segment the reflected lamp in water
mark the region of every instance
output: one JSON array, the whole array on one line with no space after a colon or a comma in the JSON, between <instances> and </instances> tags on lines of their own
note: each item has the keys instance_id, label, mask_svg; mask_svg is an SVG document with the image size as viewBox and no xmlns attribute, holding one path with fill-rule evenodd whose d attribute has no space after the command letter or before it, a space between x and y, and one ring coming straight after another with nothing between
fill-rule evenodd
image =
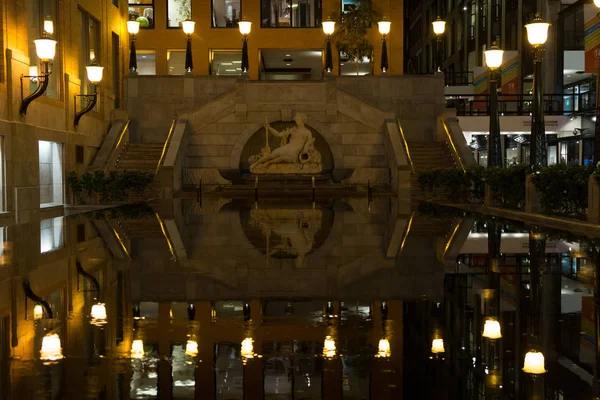
<instances>
[{"instance_id":1,"label":"reflected lamp in water","mask_svg":"<svg viewBox=\"0 0 600 400\"><path fill-rule=\"evenodd\" d=\"M525 356L523 369L522 370L526 373L534 375L538 375L546 373L544 355L540 352L534 350L530 350Z\"/></svg>"},{"instance_id":2,"label":"reflected lamp in water","mask_svg":"<svg viewBox=\"0 0 600 400\"><path fill-rule=\"evenodd\" d=\"M493 339L498 339L502 338L501 329L501 327L499 321L493 319L489 319L485 321L482 335L484 338Z\"/></svg>"},{"instance_id":3,"label":"reflected lamp in water","mask_svg":"<svg viewBox=\"0 0 600 400\"><path fill-rule=\"evenodd\" d=\"M43 318L43 308L41 305L37 304L36 304L33 309L33 314L34 320L39 320Z\"/></svg>"},{"instance_id":4,"label":"reflected lamp in water","mask_svg":"<svg viewBox=\"0 0 600 400\"><path fill-rule=\"evenodd\" d=\"M382 339L379 341L378 348L378 352L376 356L376 357L381 358L387 358L391 356L391 352L390 345L389 341L386 339Z\"/></svg>"},{"instance_id":5,"label":"reflected lamp in water","mask_svg":"<svg viewBox=\"0 0 600 400\"><path fill-rule=\"evenodd\" d=\"M242 341L241 346L241 356L244 358L249 359L254 358L253 345L253 339L251 338L246 338Z\"/></svg>"},{"instance_id":6,"label":"reflected lamp in water","mask_svg":"<svg viewBox=\"0 0 600 400\"><path fill-rule=\"evenodd\" d=\"M91 324L96 325L103 325L107 323L107 316L106 307L104 303L98 303L93 305L91 311L90 315L91 319Z\"/></svg>"},{"instance_id":7,"label":"reflected lamp in water","mask_svg":"<svg viewBox=\"0 0 600 400\"><path fill-rule=\"evenodd\" d=\"M188 340L186 344L185 353L187 356L194 357L198 354L198 344L197 342L192 340Z\"/></svg>"},{"instance_id":8,"label":"reflected lamp in water","mask_svg":"<svg viewBox=\"0 0 600 400\"><path fill-rule=\"evenodd\" d=\"M58 334L54 333L55 334L48 334L42 338L42 344L40 352L40 359L44 361L56 361L60 360L64 357L62 353L61 341Z\"/></svg>"},{"instance_id":9,"label":"reflected lamp in water","mask_svg":"<svg viewBox=\"0 0 600 400\"><path fill-rule=\"evenodd\" d=\"M444 343L443 339L439 338L437 339L433 339L432 343L431 352L435 354L443 353L445 352Z\"/></svg>"},{"instance_id":10,"label":"reflected lamp in water","mask_svg":"<svg viewBox=\"0 0 600 400\"><path fill-rule=\"evenodd\" d=\"M144 358L145 353L144 350L144 344L142 340L137 339L132 342L131 351L131 358L136 359L140 359Z\"/></svg>"},{"instance_id":11,"label":"reflected lamp in water","mask_svg":"<svg viewBox=\"0 0 600 400\"><path fill-rule=\"evenodd\" d=\"M330 336L326 336L324 343L323 352L323 356L328 359L334 358L336 355L336 345L334 339Z\"/></svg>"}]
</instances>

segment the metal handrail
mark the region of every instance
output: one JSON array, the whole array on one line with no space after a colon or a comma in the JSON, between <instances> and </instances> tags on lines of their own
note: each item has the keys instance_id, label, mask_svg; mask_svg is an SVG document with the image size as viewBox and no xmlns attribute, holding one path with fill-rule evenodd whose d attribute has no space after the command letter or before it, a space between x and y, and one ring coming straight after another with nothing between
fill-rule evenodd
<instances>
[{"instance_id":1,"label":"metal handrail","mask_svg":"<svg viewBox=\"0 0 600 400\"><path fill-rule=\"evenodd\" d=\"M164 224L158 213L154 213L160 226L163 235L167 243L170 252L172 256L172 260L177 261L177 257L175 253L174 248L172 244L168 234L164 226Z\"/></svg>"},{"instance_id":2,"label":"metal handrail","mask_svg":"<svg viewBox=\"0 0 600 400\"><path fill-rule=\"evenodd\" d=\"M122 130L119 136L119 138L116 145L112 148L108 158L106 166L104 170L105 174L107 172L111 164L111 161L116 151L119 147L123 139L124 135L128 128L130 121L128 119Z\"/></svg>"},{"instance_id":3,"label":"metal handrail","mask_svg":"<svg viewBox=\"0 0 600 400\"><path fill-rule=\"evenodd\" d=\"M464 173L466 173L466 170L464 166L460 156L452 138L448 127L445 119L444 119L440 117L441 122L443 126L445 132L448 138L450 144L453 150L460 165L460 166Z\"/></svg>"},{"instance_id":4,"label":"metal handrail","mask_svg":"<svg viewBox=\"0 0 600 400\"><path fill-rule=\"evenodd\" d=\"M169 144L176 122L174 119L170 128L169 132L164 144L161 155L157 164L156 171L155 169L155 174L156 176L159 172L160 167L166 153L167 148Z\"/></svg>"},{"instance_id":5,"label":"metal handrail","mask_svg":"<svg viewBox=\"0 0 600 400\"><path fill-rule=\"evenodd\" d=\"M399 130L401 137L403 141L407 156L411 169L412 173L415 174L415 170L413 162L410 153L406 139L400 122L397 118L396 120L397 126Z\"/></svg>"}]
</instances>

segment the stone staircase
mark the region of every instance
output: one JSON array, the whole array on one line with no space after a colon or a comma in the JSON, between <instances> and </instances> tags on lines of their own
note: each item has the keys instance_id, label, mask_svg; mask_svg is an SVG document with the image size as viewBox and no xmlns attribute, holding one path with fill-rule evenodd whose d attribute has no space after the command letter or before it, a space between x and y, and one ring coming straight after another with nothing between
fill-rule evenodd
<instances>
[{"instance_id":1,"label":"stone staircase","mask_svg":"<svg viewBox=\"0 0 600 400\"><path fill-rule=\"evenodd\" d=\"M414 167L416 173L430 169L458 167L447 143L443 142L407 142L410 154ZM416 200L423 200L425 197L420 188L416 174L411 174L411 197Z\"/></svg>"},{"instance_id":2,"label":"stone staircase","mask_svg":"<svg viewBox=\"0 0 600 400\"><path fill-rule=\"evenodd\" d=\"M128 143L122 153L116 166L116 170L140 170L154 173L162 153L164 144L158 143ZM147 188L143 193L132 200L148 200L160 196L160 183L155 179Z\"/></svg>"},{"instance_id":3,"label":"stone staircase","mask_svg":"<svg viewBox=\"0 0 600 400\"><path fill-rule=\"evenodd\" d=\"M161 155L164 144L160 143L128 143L127 146L123 152L116 167L120 170L128 169L129 170L136 170L155 171L156 167Z\"/></svg>"}]
</instances>

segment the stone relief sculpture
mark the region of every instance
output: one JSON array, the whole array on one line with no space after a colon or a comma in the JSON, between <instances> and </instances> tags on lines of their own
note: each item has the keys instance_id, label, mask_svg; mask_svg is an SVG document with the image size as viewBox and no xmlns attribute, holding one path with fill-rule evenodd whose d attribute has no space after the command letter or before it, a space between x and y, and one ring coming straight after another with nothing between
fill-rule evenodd
<instances>
[{"instance_id":1,"label":"stone relief sculpture","mask_svg":"<svg viewBox=\"0 0 600 400\"><path fill-rule=\"evenodd\" d=\"M250 164L250 172L254 174L316 174L322 172L321 155L314 147L315 138L313 137L312 133L305 125L306 116L299 112L295 117L296 126L280 132L271 127L265 118L265 139L266 143L259 154L250 156L248 160ZM271 151L269 144L269 133L280 138L280 146Z\"/></svg>"},{"instance_id":2,"label":"stone relief sculpture","mask_svg":"<svg viewBox=\"0 0 600 400\"><path fill-rule=\"evenodd\" d=\"M277 254L294 259L296 267L300 268L304 266L305 258L308 253L313 250L315 243L315 237L317 233L321 228L322 211L313 209L298 210L288 209L256 209L251 211L251 220L254 226L259 227L266 240L266 250L269 257Z\"/></svg>"}]
</instances>

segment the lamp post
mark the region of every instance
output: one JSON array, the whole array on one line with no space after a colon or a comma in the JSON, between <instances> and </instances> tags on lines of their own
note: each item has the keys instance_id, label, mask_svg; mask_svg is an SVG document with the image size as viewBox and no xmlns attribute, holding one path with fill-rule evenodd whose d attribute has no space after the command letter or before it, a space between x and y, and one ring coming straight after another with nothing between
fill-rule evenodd
<instances>
[{"instance_id":1,"label":"lamp post","mask_svg":"<svg viewBox=\"0 0 600 400\"><path fill-rule=\"evenodd\" d=\"M383 17L382 21L379 21L378 24L379 31L382 36L382 46L381 65L381 69L383 74L387 74L388 68L389 68L388 63L387 47L386 43L387 39L387 35L389 34L391 27L391 22L387 21L385 17Z\"/></svg>"},{"instance_id":2,"label":"lamp post","mask_svg":"<svg viewBox=\"0 0 600 400\"><path fill-rule=\"evenodd\" d=\"M57 41L47 37L48 33L45 29L41 38L34 40L37 55L40 61L40 72L35 76L21 76L21 99L20 114L25 116L29 104L39 97L44 94L48 86L50 73L49 68L49 63L54 59ZM35 83L38 85L35 91L25 98L23 98L23 78L29 78Z\"/></svg>"},{"instance_id":3,"label":"lamp post","mask_svg":"<svg viewBox=\"0 0 600 400\"><path fill-rule=\"evenodd\" d=\"M249 65L248 57L247 36L251 30L251 25L252 23L245 18L238 23L240 33L243 35L242 61L241 67L243 75L248 73Z\"/></svg>"},{"instance_id":4,"label":"lamp post","mask_svg":"<svg viewBox=\"0 0 600 400\"><path fill-rule=\"evenodd\" d=\"M600 69L598 70L596 76L596 107L595 118L596 116L595 125L594 152L594 163L596 166L599 161L600 163ZM600 0L594 0L594 5L600 9ZM600 11L597 16L600 17ZM600 68L600 62L598 67Z\"/></svg>"},{"instance_id":5,"label":"lamp post","mask_svg":"<svg viewBox=\"0 0 600 400\"><path fill-rule=\"evenodd\" d=\"M86 66L87 76L90 83L92 87L92 93L83 95L76 95L74 103L75 105L75 109L74 126L77 126L82 116L92 110L95 106L97 102L97 86L102 79L103 73L103 67L96 65L98 64L93 64L89 66ZM87 101L87 105L79 111L77 111L77 97L82 97Z\"/></svg>"},{"instance_id":6,"label":"lamp post","mask_svg":"<svg viewBox=\"0 0 600 400\"><path fill-rule=\"evenodd\" d=\"M193 34L195 26L195 22L189 19L189 18L181 22L182 28L187 37L186 51L185 64L185 74L188 75L192 73L193 68L193 64L191 42L191 35Z\"/></svg>"},{"instance_id":7,"label":"lamp post","mask_svg":"<svg viewBox=\"0 0 600 400\"><path fill-rule=\"evenodd\" d=\"M435 56L436 64L436 71L441 72L442 61L440 51L441 51L442 37L445 31L446 22L438 16L436 20L432 22L433 30L436 36L436 58Z\"/></svg>"},{"instance_id":8,"label":"lamp post","mask_svg":"<svg viewBox=\"0 0 600 400\"><path fill-rule=\"evenodd\" d=\"M503 166L502 158L501 145L500 125L499 121L497 88L498 80L498 71L502 63L503 55L504 51L500 49L493 43L491 48L484 52L486 64L489 69L490 90L489 125L488 150L487 168Z\"/></svg>"},{"instance_id":9,"label":"lamp post","mask_svg":"<svg viewBox=\"0 0 600 400\"><path fill-rule=\"evenodd\" d=\"M326 50L325 67L327 75L332 73L333 67L333 63L331 43L331 36L335 30L335 21L331 21L331 17L328 17L326 21L322 22L323 31L327 37L326 42Z\"/></svg>"},{"instance_id":10,"label":"lamp post","mask_svg":"<svg viewBox=\"0 0 600 400\"><path fill-rule=\"evenodd\" d=\"M131 39L130 49L129 68L131 75L137 75L137 60L135 44L136 36L139 32L140 24L137 20L128 20L127 23L127 29Z\"/></svg>"},{"instance_id":11,"label":"lamp post","mask_svg":"<svg viewBox=\"0 0 600 400\"><path fill-rule=\"evenodd\" d=\"M548 36L549 23L543 21L539 14L536 14L534 20L530 23L526 25L528 40L533 47L534 51L533 98L531 128L530 166L534 167L539 166L545 166L547 163L547 156L543 104L543 92L542 65L544 53L544 45Z\"/></svg>"}]
</instances>

